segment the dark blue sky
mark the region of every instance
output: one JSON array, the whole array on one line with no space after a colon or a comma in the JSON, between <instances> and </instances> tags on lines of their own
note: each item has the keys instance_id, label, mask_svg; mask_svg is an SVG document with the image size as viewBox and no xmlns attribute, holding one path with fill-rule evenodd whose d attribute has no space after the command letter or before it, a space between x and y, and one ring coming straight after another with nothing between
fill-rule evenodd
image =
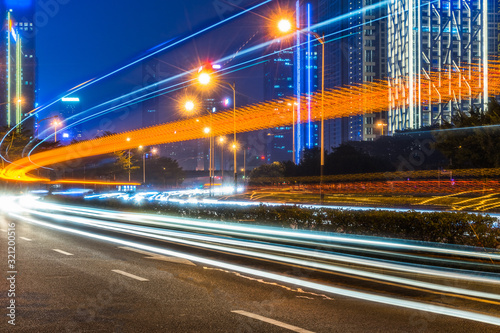
<instances>
[{"instance_id":1,"label":"dark blue sky","mask_svg":"<svg viewBox=\"0 0 500 333\"><path fill-rule=\"evenodd\" d=\"M38 27L37 43L39 98L39 102L47 102L67 89L88 79L102 75L129 62L149 49L170 39L187 34L237 12L239 7L228 5L234 2L246 7L262 1L248 0L209 1L205 0L166 0L162 1L154 0L137 1L133 0L58 0L62 3L56 7L39 8L39 10L46 13L49 18L46 24ZM217 40L226 39L230 42L238 42L231 29L219 30ZM192 45L203 58L204 54L196 45ZM247 32L251 35L258 25L249 28ZM228 50L219 50L220 55L225 55ZM211 50L213 56L217 56L215 50ZM255 19L255 15L247 14ZM242 41L247 37L242 35Z\"/></svg>"},{"instance_id":2,"label":"dark blue sky","mask_svg":"<svg viewBox=\"0 0 500 333\"><path fill-rule=\"evenodd\" d=\"M69 89L87 80L101 76L125 65L145 54L152 48L170 40L181 38L264 1L260 0L120 0L47 0L39 2L57 4L50 6L39 6L38 18L48 18L37 25L38 91L38 102L42 105L58 98ZM276 7L277 0L263 6L253 13L248 13L182 45L155 57L173 71L167 75L173 75L198 66L201 60L216 59L227 56L239 49L248 41L247 47L268 40L266 21L257 14L268 14L270 8ZM130 92L142 86L141 78L142 68L139 64L77 93L85 109ZM85 129L92 129L88 136L94 136L95 129L108 130L119 132L141 127L141 105L135 105L126 110L120 110L85 125ZM229 75L224 79L236 83L239 96L237 100L251 103L260 102L263 97L263 66L256 67ZM180 112L171 107L161 109L160 122L171 121L178 118ZM58 111L49 108L42 117ZM263 54L263 50L250 56L259 56ZM101 125L113 122L112 128ZM175 94L166 98L176 99ZM229 63L233 66L239 59ZM121 117L125 112L127 117Z\"/></svg>"}]
</instances>

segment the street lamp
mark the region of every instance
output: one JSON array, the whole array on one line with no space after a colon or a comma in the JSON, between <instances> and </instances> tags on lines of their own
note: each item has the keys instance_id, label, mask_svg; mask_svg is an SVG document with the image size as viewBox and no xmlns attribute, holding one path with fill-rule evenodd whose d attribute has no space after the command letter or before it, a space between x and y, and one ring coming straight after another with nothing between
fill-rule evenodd
<instances>
[{"instance_id":1,"label":"street lamp","mask_svg":"<svg viewBox=\"0 0 500 333\"><path fill-rule=\"evenodd\" d=\"M194 102L190 100L189 100L187 101L186 101L185 105L185 109L188 111L193 111L195 106Z\"/></svg>"},{"instance_id":2,"label":"street lamp","mask_svg":"<svg viewBox=\"0 0 500 333\"><path fill-rule=\"evenodd\" d=\"M36 126L36 130L35 128L36 134L35 136L37 140L38 138L39 129L38 131L39 125L40 123L46 120L53 119L58 119L59 116L57 115L53 116L52 116L44 118L38 121L37 120ZM5 104L7 103L2 103ZM0 105L2 105L1 103Z\"/></svg>"},{"instance_id":3,"label":"street lamp","mask_svg":"<svg viewBox=\"0 0 500 333\"><path fill-rule=\"evenodd\" d=\"M221 136L220 138L219 136L219 144L221 147L221 161L220 165L221 171L221 184L223 184L223 180L224 164L223 155L224 147L225 137Z\"/></svg>"},{"instance_id":4,"label":"street lamp","mask_svg":"<svg viewBox=\"0 0 500 333\"><path fill-rule=\"evenodd\" d=\"M231 84L224 82L228 86L232 89L233 93L233 125L234 141L236 144L236 98L235 83ZM211 81L211 77L209 73L201 71L199 71L198 80L200 84L204 85L208 85ZM237 187L237 168L236 149L234 149L234 189L236 193ZM202 69L201 67L200 70Z\"/></svg>"},{"instance_id":5,"label":"street lamp","mask_svg":"<svg viewBox=\"0 0 500 333\"><path fill-rule=\"evenodd\" d=\"M54 142L57 142L57 127L61 125L61 122L58 120L54 120L52 123L52 124L54 127Z\"/></svg>"},{"instance_id":6,"label":"street lamp","mask_svg":"<svg viewBox=\"0 0 500 333\"><path fill-rule=\"evenodd\" d=\"M384 134L384 127L388 126L387 125L387 124L382 122L378 122L377 125L377 126L381 127L381 136L385 135Z\"/></svg>"},{"instance_id":7,"label":"street lamp","mask_svg":"<svg viewBox=\"0 0 500 333\"><path fill-rule=\"evenodd\" d=\"M131 179L131 152L129 148L128 150L128 180L130 183ZM127 142L130 142L132 138L128 137L126 139Z\"/></svg>"},{"instance_id":8,"label":"street lamp","mask_svg":"<svg viewBox=\"0 0 500 333\"><path fill-rule=\"evenodd\" d=\"M143 183L145 186L146 180L145 182L146 178L146 171L145 156L145 152L143 152ZM137 148L142 151L143 150L143 146L141 145Z\"/></svg>"},{"instance_id":9,"label":"street lamp","mask_svg":"<svg viewBox=\"0 0 500 333\"><path fill-rule=\"evenodd\" d=\"M212 165L213 167L213 157L212 159L213 151L213 136L211 133L211 128L209 127L205 127L204 129L204 133L209 135L209 185L209 196L212 196L212 187L214 182L213 175L214 171Z\"/></svg>"},{"instance_id":10,"label":"street lamp","mask_svg":"<svg viewBox=\"0 0 500 333\"><path fill-rule=\"evenodd\" d=\"M321 36L315 32L311 31L305 31L313 36L321 43L322 47L322 75L321 98L321 150L320 181L320 200L322 204L324 196L322 190L324 162L324 116L324 93L325 71L325 35ZM286 19L283 19L278 22L278 28L282 33L286 33L293 29L292 22ZM296 31L302 31L296 28L295 28Z\"/></svg>"},{"instance_id":11,"label":"street lamp","mask_svg":"<svg viewBox=\"0 0 500 333\"><path fill-rule=\"evenodd\" d=\"M213 164L214 166L213 157L214 153L213 142L213 137L211 127L205 127L203 130L205 134L209 134L209 174L210 192L209 196L212 196L212 185L214 182L213 177L214 179L214 171ZM195 102L191 100L187 100L184 105L185 110L191 112L196 108ZM213 116L212 112L206 110L210 116L210 126L212 126L212 120ZM200 79L200 84L203 80L203 82L207 82L211 81L209 75L208 78Z\"/></svg>"},{"instance_id":12,"label":"street lamp","mask_svg":"<svg viewBox=\"0 0 500 333\"><path fill-rule=\"evenodd\" d=\"M296 151L295 142L295 107L297 104L295 101L292 105L292 103L288 103L289 107L291 104L292 108L292 139L293 141L292 160L294 164L296 163L295 158Z\"/></svg>"}]
</instances>

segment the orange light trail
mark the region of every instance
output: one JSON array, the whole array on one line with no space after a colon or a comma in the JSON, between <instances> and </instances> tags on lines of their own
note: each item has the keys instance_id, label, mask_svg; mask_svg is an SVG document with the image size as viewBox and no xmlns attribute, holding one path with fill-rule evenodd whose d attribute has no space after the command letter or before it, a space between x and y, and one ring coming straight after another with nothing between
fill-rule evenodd
<instances>
[{"instance_id":1,"label":"orange light trail","mask_svg":"<svg viewBox=\"0 0 500 333\"><path fill-rule=\"evenodd\" d=\"M212 114L212 120L207 116L192 118L95 139L31 155L30 158L21 158L0 171L0 179L33 182L48 182L48 179L37 177L28 173L40 167L77 159L104 154L120 150L134 149L139 145L147 146L205 138L204 128L211 127L214 136L223 136L233 133L233 111ZM401 77L397 82L398 94L390 93L390 85L395 89L394 81L369 82L325 91L324 102L324 120L367 113L374 113L387 110L390 102L393 106L408 104L408 86ZM473 86L472 82L481 82L482 73L477 66L472 70L443 71L432 73L426 79L434 92L426 95L425 103L441 103L456 99L458 92L462 98L477 98L482 94L483 90L479 83ZM272 101L243 107L236 110L236 132L246 132L289 125L292 123L292 105L296 99L292 98ZM500 61L490 61L489 72L489 95L500 95ZM321 120L321 93L311 96L311 121ZM300 120L302 123L308 121L305 108ZM438 87L433 82L440 82Z\"/></svg>"}]
</instances>

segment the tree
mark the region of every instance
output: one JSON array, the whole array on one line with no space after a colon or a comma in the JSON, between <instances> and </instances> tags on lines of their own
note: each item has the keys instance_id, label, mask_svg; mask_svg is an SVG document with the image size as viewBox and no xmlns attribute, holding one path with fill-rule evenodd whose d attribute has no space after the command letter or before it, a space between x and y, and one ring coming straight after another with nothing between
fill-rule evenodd
<instances>
[{"instance_id":1,"label":"tree","mask_svg":"<svg viewBox=\"0 0 500 333\"><path fill-rule=\"evenodd\" d=\"M147 183L158 184L165 186L179 186L183 181L185 177L185 173L176 160L166 157L161 157L157 158L153 158L147 165L147 172L146 179Z\"/></svg>"},{"instance_id":2,"label":"tree","mask_svg":"<svg viewBox=\"0 0 500 333\"><path fill-rule=\"evenodd\" d=\"M271 184L277 182L282 182L285 172L285 167L283 162L274 162L271 164L265 164L258 167L252 170L249 175L249 184L254 185Z\"/></svg>"},{"instance_id":3,"label":"tree","mask_svg":"<svg viewBox=\"0 0 500 333\"><path fill-rule=\"evenodd\" d=\"M320 166L321 156L319 148L313 148L309 149L305 149L303 152L303 157L298 166L298 175L303 176L312 176L320 174Z\"/></svg>"},{"instance_id":4,"label":"tree","mask_svg":"<svg viewBox=\"0 0 500 333\"><path fill-rule=\"evenodd\" d=\"M342 144L326 157L325 174L350 174L359 173L380 172L390 170L392 167L390 163L377 157L373 157L365 153L360 151L348 144Z\"/></svg>"},{"instance_id":5,"label":"tree","mask_svg":"<svg viewBox=\"0 0 500 333\"><path fill-rule=\"evenodd\" d=\"M456 114L451 118L451 123L446 122L436 134L436 148L440 150L450 161L450 166L454 168L485 168L500 167L500 126L500 105L495 99L491 99L486 112L483 112L479 109L473 106L468 113L458 110Z\"/></svg>"},{"instance_id":6,"label":"tree","mask_svg":"<svg viewBox=\"0 0 500 333\"><path fill-rule=\"evenodd\" d=\"M42 140L33 139L33 134L31 130L21 128L21 131L13 130L7 135L11 128L7 127L3 127L0 131L0 138L4 138L4 141L0 149L1 154L9 161L14 161L25 157L30 150ZM55 148L59 146L59 142L46 141L37 146L37 152ZM5 167L5 162L2 158L2 167Z\"/></svg>"},{"instance_id":7,"label":"tree","mask_svg":"<svg viewBox=\"0 0 500 333\"><path fill-rule=\"evenodd\" d=\"M115 181L117 177L120 178L128 178L129 171L132 174L134 171L140 168L137 157L135 155L132 151L127 150L125 151L117 151L112 154L114 161L109 170L112 175Z\"/></svg>"}]
</instances>

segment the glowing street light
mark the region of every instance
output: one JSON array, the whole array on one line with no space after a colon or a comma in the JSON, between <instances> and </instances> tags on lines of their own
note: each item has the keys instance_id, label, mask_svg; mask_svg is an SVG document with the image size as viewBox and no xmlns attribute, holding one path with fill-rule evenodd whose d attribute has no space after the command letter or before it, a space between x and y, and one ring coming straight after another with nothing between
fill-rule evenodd
<instances>
[{"instance_id":1,"label":"glowing street light","mask_svg":"<svg viewBox=\"0 0 500 333\"><path fill-rule=\"evenodd\" d=\"M143 151L143 183L145 186L146 182L146 153L147 152ZM153 155L157 153L157 148L153 148L151 151L152 156ZM137 148L142 151L145 148L141 145ZM130 149L129 152L130 154Z\"/></svg>"},{"instance_id":2,"label":"glowing street light","mask_svg":"<svg viewBox=\"0 0 500 333\"><path fill-rule=\"evenodd\" d=\"M320 35L315 32L311 31L305 31L303 32L308 33L315 37L322 46L322 75L321 98L321 146L320 183L320 201L322 204L324 195L322 189L324 165L324 158L325 160L324 151L325 151L324 146L324 96L325 74L325 37ZM292 25L290 20L283 19L278 22L278 28L283 34L291 30L292 30ZM300 31L296 26L295 28L296 31Z\"/></svg>"},{"instance_id":3,"label":"glowing street light","mask_svg":"<svg viewBox=\"0 0 500 333\"><path fill-rule=\"evenodd\" d=\"M186 101L185 105L185 109L188 111L193 111L195 106L194 102L190 100L188 101Z\"/></svg>"},{"instance_id":4,"label":"glowing street light","mask_svg":"<svg viewBox=\"0 0 500 333\"><path fill-rule=\"evenodd\" d=\"M54 120L52 123L52 124L54 127L54 142L57 142L57 127L61 125L61 122L57 120Z\"/></svg>"},{"instance_id":5,"label":"glowing street light","mask_svg":"<svg viewBox=\"0 0 500 333\"><path fill-rule=\"evenodd\" d=\"M209 134L211 130L210 129L209 127L205 127L204 129L204 133Z\"/></svg>"},{"instance_id":6,"label":"glowing street light","mask_svg":"<svg viewBox=\"0 0 500 333\"><path fill-rule=\"evenodd\" d=\"M208 85L210 83L211 79L210 75L207 73L203 72L199 74L198 79L199 83L203 85Z\"/></svg>"},{"instance_id":7,"label":"glowing street light","mask_svg":"<svg viewBox=\"0 0 500 333\"><path fill-rule=\"evenodd\" d=\"M384 134L384 127L388 126L387 125L387 124L382 122L378 122L377 125L377 126L381 127L381 136L385 135Z\"/></svg>"},{"instance_id":8,"label":"glowing street light","mask_svg":"<svg viewBox=\"0 0 500 333\"><path fill-rule=\"evenodd\" d=\"M233 124L234 140L236 143L236 119L235 115L236 109L236 98L235 83L231 84L224 82L232 89L233 93ZM203 71L203 67L199 67L201 68L198 71L198 80L200 84L205 85L205 86L209 84L211 80L211 77L209 73ZM234 187L236 192L237 186L237 166L236 153L236 149L234 149Z\"/></svg>"},{"instance_id":9,"label":"glowing street light","mask_svg":"<svg viewBox=\"0 0 500 333\"><path fill-rule=\"evenodd\" d=\"M285 19L281 19L278 23L278 28L282 33L286 33L290 31L292 29L292 25L290 21L291 20Z\"/></svg>"}]
</instances>

